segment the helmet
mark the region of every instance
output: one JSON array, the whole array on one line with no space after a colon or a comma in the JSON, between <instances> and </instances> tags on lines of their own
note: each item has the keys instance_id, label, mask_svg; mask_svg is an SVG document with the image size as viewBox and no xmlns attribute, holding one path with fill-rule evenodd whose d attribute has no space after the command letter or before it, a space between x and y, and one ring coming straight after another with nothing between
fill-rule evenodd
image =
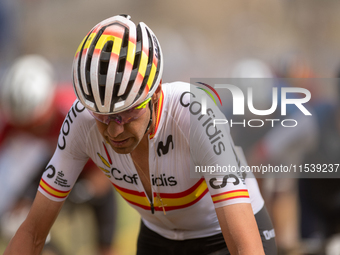
<instances>
[{"instance_id":1,"label":"helmet","mask_svg":"<svg viewBox=\"0 0 340 255\"><path fill-rule=\"evenodd\" d=\"M126 15L120 15L106 19L95 26L86 36L79 46L76 52L73 64L73 83L75 92L79 100L87 109L100 114L112 114L124 111L140 104L151 97L160 83L162 75L163 65L163 58L161 49L158 41L152 30L141 21L137 26L130 20L130 16Z\"/></svg>"},{"instance_id":2,"label":"helmet","mask_svg":"<svg viewBox=\"0 0 340 255\"><path fill-rule=\"evenodd\" d=\"M28 125L33 123L46 114L50 108L53 102L55 87L53 69L49 62L44 58L38 55L26 55L16 60L5 75L0 86L1 109L4 116L10 123L17 125Z\"/></svg>"}]
</instances>

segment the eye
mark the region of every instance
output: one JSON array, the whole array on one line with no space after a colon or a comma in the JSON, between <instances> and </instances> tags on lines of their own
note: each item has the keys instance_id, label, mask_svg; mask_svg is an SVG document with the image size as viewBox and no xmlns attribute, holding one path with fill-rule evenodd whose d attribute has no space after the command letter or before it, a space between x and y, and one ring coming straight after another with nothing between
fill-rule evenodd
<instances>
[{"instance_id":1,"label":"eye","mask_svg":"<svg viewBox=\"0 0 340 255\"><path fill-rule=\"evenodd\" d=\"M118 115L119 116L113 116L110 118L116 122L116 123L121 124L122 122L122 117Z\"/></svg>"}]
</instances>

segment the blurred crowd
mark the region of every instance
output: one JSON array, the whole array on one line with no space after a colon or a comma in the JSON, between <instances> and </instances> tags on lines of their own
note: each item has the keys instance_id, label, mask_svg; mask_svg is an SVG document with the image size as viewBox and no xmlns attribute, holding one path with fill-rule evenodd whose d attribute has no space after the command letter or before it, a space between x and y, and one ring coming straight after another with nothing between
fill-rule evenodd
<instances>
[{"instance_id":1,"label":"blurred crowd","mask_svg":"<svg viewBox=\"0 0 340 255\"><path fill-rule=\"evenodd\" d=\"M64 122L65 116L73 116L69 110L76 98L71 84L58 84L54 78L53 68L47 59L39 55L26 55L17 59L5 72L1 80L0 93L1 102L0 157L0 225L1 237L7 243L25 218L36 194L42 172L52 170L46 167L54 152L56 145L63 146L61 138L58 142L59 134L67 135L69 126L68 122ZM74 211L79 204L86 204L92 209L96 225L94 238L97 245L97 254L104 255L112 255L112 245L117 217L117 209L115 196L112 186L102 174L92 161L89 161L82 172L69 197L65 208L71 218ZM52 234L46 243L46 254L63 254L63 250L54 243ZM89 223L83 222L84 226ZM63 180L61 175L59 180Z\"/></svg>"},{"instance_id":2,"label":"blurred crowd","mask_svg":"<svg viewBox=\"0 0 340 255\"><path fill-rule=\"evenodd\" d=\"M243 147L249 165L298 166L308 164L338 166L340 151L340 93L339 72L334 73L334 78L321 78L318 74L300 54L285 55L276 65L270 65L258 59L247 59L237 62L230 76L236 78L243 78L249 86L255 81L254 94L258 91L258 96L254 95L253 102L254 107L258 109L269 109L273 101L270 87L293 87L307 89L311 94L311 99L305 104L312 116L305 116L294 104L287 108L287 114L284 118L297 120L295 127L285 127L279 124L264 126L260 128L248 126L243 127L239 125L231 128L232 135L235 143ZM340 248L340 188L338 175L330 175L325 178L316 178L312 173L304 176L272 175L273 178L259 178L260 187L273 221L280 254L325 254L332 255L339 254ZM245 115L246 120L252 119L275 119L282 120L282 115L277 111L270 116L253 116L249 113ZM227 118L232 116L226 111Z\"/></svg>"},{"instance_id":3,"label":"blurred crowd","mask_svg":"<svg viewBox=\"0 0 340 255\"><path fill-rule=\"evenodd\" d=\"M250 78L258 83L254 88L254 107L268 109L272 102L271 87L297 87L309 90L312 96L307 106L313 116L305 116L295 107L288 107L287 118L297 119L299 124L293 128L285 128L280 125L257 128L234 126L231 131L235 144L242 147L250 165L273 164L271 165L340 164L340 59L339 69L326 79L316 70L306 56L299 52L290 52L270 61L256 57L233 59L225 69L218 60L212 68L205 62L212 44L195 29L186 33L191 38L201 37L192 48L185 39L172 28L157 28L161 39L164 34L171 34L169 41L164 39L163 48L164 54L167 59L165 73L167 80L177 72L177 77L188 81L188 74L199 75L201 71L190 65L185 52L206 49L191 60L205 67L203 74L213 70L212 75L221 75L217 78L234 78L246 80ZM6 243L27 214L39 184L40 177L54 151L60 132L67 132L66 127L60 131L65 117L75 98L70 79L65 82L55 77L56 69L60 68L59 64L49 60L44 56L23 50L18 39L18 25L15 21L20 15L15 7L18 1L2 0L0 6L0 242ZM340 187L338 179L326 178L259 178L259 184L274 225L280 255L308 254L323 255L340 255ZM96 231L97 254L116 254L112 243L116 237L117 205L112 186L93 164L89 162L67 201L66 209L71 217L79 204L87 204L93 212ZM63 247L55 245L52 234L46 244L46 251L55 254L63 254ZM226 104L224 111L227 118L234 117ZM275 112L270 118L280 118ZM188 73L183 69L183 65L187 65ZM177 51L172 53L174 46ZM244 117L251 119L251 115Z\"/></svg>"}]
</instances>

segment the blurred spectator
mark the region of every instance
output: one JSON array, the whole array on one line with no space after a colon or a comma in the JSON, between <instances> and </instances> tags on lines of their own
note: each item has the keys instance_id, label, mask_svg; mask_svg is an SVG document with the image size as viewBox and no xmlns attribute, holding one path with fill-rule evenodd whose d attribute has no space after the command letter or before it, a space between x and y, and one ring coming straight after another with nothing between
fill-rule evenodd
<instances>
[{"instance_id":1,"label":"blurred spectator","mask_svg":"<svg viewBox=\"0 0 340 255\"><path fill-rule=\"evenodd\" d=\"M19 17L18 13L20 9L18 7L18 0L1 0L0 3L0 62L0 75L2 70L8 63L13 55L17 56L19 50L18 48L20 47L18 38L18 17Z\"/></svg>"},{"instance_id":2,"label":"blurred spectator","mask_svg":"<svg viewBox=\"0 0 340 255\"><path fill-rule=\"evenodd\" d=\"M246 99L248 94L248 89L252 88L253 92L252 101L254 108L263 110L271 108L272 100L272 88L275 82L272 70L264 61L253 58L246 58L248 59L243 59L235 63L234 67L232 68L231 77L235 83L235 85L241 89ZM260 128L255 128L248 125L236 125L235 128L231 128L231 133L236 144L244 149L246 156L248 156L248 150L267 132L270 125L265 125ZM245 115L237 116L236 115L232 116L233 121L241 123L245 120L247 122L248 120L253 118L258 119L264 119L270 116L258 116L251 113L246 106ZM228 117L230 115L225 108L224 114ZM232 110L232 107L228 108Z\"/></svg>"},{"instance_id":3,"label":"blurred spectator","mask_svg":"<svg viewBox=\"0 0 340 255\"><path fill-rule=\"evenodd\" d=\"M26 216L37 190L41 175L54 151L59 135L67 135L68 129L67 117L72 123L73 112L68 112L76 97L71 86L63 85L57 85L54 79L54 72L50 63L42 57L37 55L27 55L18 59L6 73L0 87L0 104L1 113L4 123L0 133L0 225L3 238L10 239ZM112 244L116 219L116 204L112 186L92 162L88 162L69 197L69 201L75 203L87 203L93 209L96 224L98 228L97 234L98 254L104 255L113 254Z\"/></svg>"},{"instance_id":4,"label":"blurred spectator","mask_svg":"<svg viewBox=\"0 0 340 255\"><path fill-rule=\"evenodd\" d=\"M331 255L336 253L329 253L332 249L328 243L335 235L340 234L340 190L339 179L334 179L328 178L322 179L311 178L307 179L299 179L300 220L301 237L303 242L303 247L306 254L324 254ZM310 164L339 164L340 146L340 86L339 79L336 80L337 103L328 105L326 109L325 104L316 106L316 115L318 126L317 146L304 157L303 163ZM331 246L339 246L340 240L338 236L337 241L333 240ZM340 79L340 69L336 77Z\"/></svg>"},{"instance_id":5,"label":"blurred spectator","mask_svg":"<svg viewBox=\"0 0 340 255\"><path fill-rule=\"evenodd\" d=\"M312 97L306 105L312 116L304 116L294 104L288 109L286 118L296 119L298 125L293 128L286 128L278 126L270 130L251 150L250 165L256 165L269 163L273 165L300 165L306 163L336 163L336 155L340 151L335 147L339 146L339 135L335 125L336 121L334 103L323 93L331 87L324 80L321 84L319 79L311 79L317 76L304 59L297 56L291 56L283 61L277 73L287 79L279 79L277 83L279 87L293 86L308 89L311 93ZM336 205L335 197L339 197L336 186L340 187L337 180L325 179L310 179L276 178L274 179L266 179L262 187L269 210L272 215L276 232L278 246L281 254L288 254L292 250L299 249L299 236L302 243L301 250L302 254L324 254L325 238L330 236L325 232L332 232L325 226L330 222L335 226L337 221L334 213L340 213L327 207L326 203L334 209ZM299 95L293 95L295 99Z\"/></svg>"}]
</instances>

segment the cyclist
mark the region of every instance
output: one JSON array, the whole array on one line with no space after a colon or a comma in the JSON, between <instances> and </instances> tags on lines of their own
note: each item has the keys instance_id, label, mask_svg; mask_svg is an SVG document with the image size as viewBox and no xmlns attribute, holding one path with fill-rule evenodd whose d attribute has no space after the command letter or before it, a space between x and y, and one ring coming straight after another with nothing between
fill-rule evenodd
<instances>
[{"instance_id":1,"label":"cyclist","mask_svg":"<svg viewBox=\"0 0 340 255\"><path fill-rule=\"evenodd\" d=\"M47 59L39 55L32 54L19 57L10 67L3 80L0 91L0 102L4 126L0 133L0 227L3 237L10 239L14 234L27 210L31 205L46 165L53 154L58 138L61 125L69 109L76 97L72 92L72 86L57 84L54 78L54 72L52 66ZM112 243L116 218L115 213L115 199L112 187L108 181L96 167L91 160L84 169L71 195L70 208L77 208L76 204L86 203L94 211L96 227L98 227L98 235L96 235L96 243L98 247L98 254L112 254ZM83 190L82 197L77 196L79 190Z\"/></svg>"},{"instance_id":2,"label":"cyclist","mask_svg":"<svg viewBox=\"0 0 340 255\"><path fill-rule=\"evenodd\" d=\"M137 254L263 254L276 254L274 232L255 179L248 173L241 174L240 170L246 163L239 150L233 144L229 134L228 126L214 127L212 118L223 118L224 116L215 105L208 100L207 115L200 114L200 97L204 97L203 91L183 82L175 82L162 85L163 57L160 45L152 30L141 22L136 26L126 14L109 18L96 25L85 37L76 52L73 67L73 82L77 97L62 126L57 148L42 177L36 199L26 220L21 226L7 248L4 254L38 254L46 236L71 188L86 161L90 158L99 166L125 200L140 213L142 220L137 246ZM236 172L219 175L199 173L195 176L195 169L199 166L230 166L237 168Z\"/></svg>"}]
</instances>

